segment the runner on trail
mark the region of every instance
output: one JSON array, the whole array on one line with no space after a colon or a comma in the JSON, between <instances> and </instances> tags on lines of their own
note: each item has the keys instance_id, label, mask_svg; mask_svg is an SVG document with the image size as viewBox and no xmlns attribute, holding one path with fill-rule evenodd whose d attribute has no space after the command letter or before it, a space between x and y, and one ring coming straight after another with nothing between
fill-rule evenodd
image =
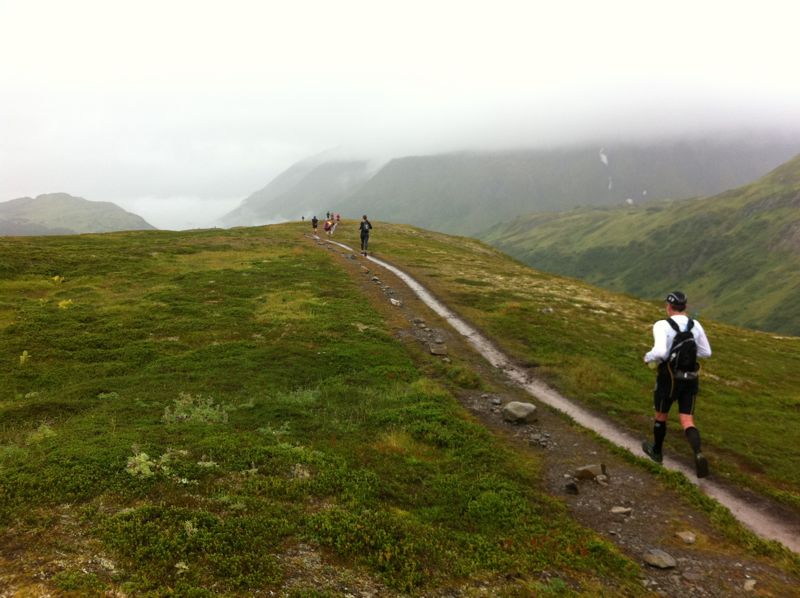
<instances>
[{"instance_id":1,"label":"runner on trail","mask_svg":"<svg viewBox=\"0 0 800 598\"><path fill-rule=\"evenodd\" d=\"M365 256L367 256L367 252L369 239L369 235L372 225L369 221L366 214L362 218L360 225L361 252Z\"/></svg>"},{"instance_id":2,"label":"runner on trail","mask_svg":"<svg viewBox=\"0 0 800 598\"><path fill-rule=\"evenodd\" d=\"M316 237L317 233L318 223L319 222L316 216L314 215L311 221L312 225L313 233Z\"/></svg>"},{"instance_id":3,"label":"runner on trail","mask_svg":"<svg viewBox=\"0 0 800 598\"><path fill-rule=\"evenodd\" d=\"M655 416L654 429L654 442L644 441L641 448L654 462L661 463L663 459L663 443L666 433L668 414L673 401L678 403L680 422L686 437L694 453L694 460L697 476L702 479L709 474L707 458L702 454L700 434L693 421L693 414L699 387L697 359L711 356L711 347L701 324L686 315L687 298L684 293L675 290L665 298L666 319L659 320L653 326L654 343L652 349L644 355L644 361L652 367L658 368L654 397ZM678 367L679 363L683 365L683 371Z\"/></svg>"}]
</instances>

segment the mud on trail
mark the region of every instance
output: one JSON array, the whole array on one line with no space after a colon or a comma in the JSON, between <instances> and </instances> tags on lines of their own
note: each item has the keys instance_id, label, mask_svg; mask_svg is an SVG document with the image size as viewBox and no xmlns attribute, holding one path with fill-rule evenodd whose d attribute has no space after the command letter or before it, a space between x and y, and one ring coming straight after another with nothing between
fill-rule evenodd
<instances>
[{"instance_id":1,"label":"mud on trail","mask_svg":"<svg viewBox=\"0 0 800 598\"><path fill-rule=\"evenodd\" d=\"M642 585L660 596L800 596L800 578L776 566L773 560L758 555L725 536L711 521L711 516L691 503L686 494L669 487L665 481L653 473L654 466L640 464L625 450L600 437L557 410L535 399L503 370L493 366L475 350L474 343L452 327L450 322L433 311L399 278L374 260L356 257L346 245L319 241L321 246L340 255L349 274L360 283L366 295L385 316L395 335L412 349L420 360L446 360L472 368L492 391L462 391L458 397L463 406L494 433L512 443L520 450L535 453L542 465L542 483L547 492L560 499L575 519L604 537L641 567ZM538 405L537 420L534 424L514 424L503 421L502 406L511 401L533 402ZM646 564L645 556L656 548L674 557L675 567L663 569ZM575 479L575 471L583 465L605 465L607 479ZM446 346L446 354L433 355L431 344L435 340ZM786 521L789 530L798 521ZM678 533L694 541L688 544ZM650 431L642 431L643 439Z\"/></svg>"}]
</instances>

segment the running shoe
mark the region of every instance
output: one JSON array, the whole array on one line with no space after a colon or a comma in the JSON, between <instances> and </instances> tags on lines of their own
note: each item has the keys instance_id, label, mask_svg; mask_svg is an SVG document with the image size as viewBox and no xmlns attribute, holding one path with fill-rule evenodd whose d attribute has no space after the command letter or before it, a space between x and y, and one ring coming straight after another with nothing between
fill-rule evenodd
<instances>
[{"instance_id":1,"label":"running shoe","mask_svg":"<svg viewBox=\"0 0 800 598\"><path fill-rule=\"evenodd\" d=\"M645 440L642 444L642 449L653 461L658 463L662 463L663 459L662 453L655 451L654 446L651 442Z\"/></svg>"},{"instance_id":2,"label":"running shoe","mask_svg":"<svg viewBox=\"0 0 800 598\"><path fill-rule=\"evenodd\" d=\"M697 476L699 478L706 478L709 474L709 467L708 462L704 455L700 452L696 453L694 458Z\"/></svg>"}]
</instances>

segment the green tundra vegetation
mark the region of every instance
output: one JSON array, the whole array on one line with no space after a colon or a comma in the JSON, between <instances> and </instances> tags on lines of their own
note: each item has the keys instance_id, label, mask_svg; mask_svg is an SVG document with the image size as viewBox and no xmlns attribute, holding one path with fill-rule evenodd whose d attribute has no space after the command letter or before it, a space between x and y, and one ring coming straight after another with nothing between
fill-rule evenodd
<instances>
[{"instance_id":1,"label":"green tundra vegetation","mask_svg":"<svg viewBox=\"0 0 800 598\"><path fill-rule=\"evenodd\" d=\"M705 199L651 202L616 208L583 208L561 213L539 213L521 217L509 223L497 225L480 235L482 239L537 269L580 278L596 285L644 298L663 296L671 288L681 288L686 292L694 308L711 317L741 326L800 336L800 160L798 156L751 184Z\"/></svg>"},{"instance_id":2,"label":"green tundra vegetation","mask_svg":"<svg viewBox=\"0 0 800 598\"><path fill-rule=\"evenodd\" d=\"M561 503L538 490L541 462L478 425L455 400L460 385L475 386L476 378L425 366L426 355L392 335L385 314L365 294L341 257L315 246L300 223L258 228L180 232L149 231L62 237L0 238L0 561L21 568L58 559L64 570L48 581L61 591L100 595L111 589L146 595L246 595L283 586L299 566L285 555L306 545L323 552L330 567L372 580L388 591L418 595L484 583L497 595L636 595L645 592L638 579L638 567L599 536L572 521ZM631 430L650 434L652 373L640 363L661 306L595 289L579 282L537 272L474 240L446 236L404 226L375 223L373 250L408 272L560 391ZM715 353L706 365L697 419L715 472L794 507L800 506L800 446L789 441L800 427L800 339L745 331L704 319ZM357 247L357 225L346 221L336 234ZM325 596L309 581L295 586L296 596ZM115 566L86 568L87 559L103 557ZM668 435L667 451L679 448L680 436Z\"/></svg>"}]
</instances>

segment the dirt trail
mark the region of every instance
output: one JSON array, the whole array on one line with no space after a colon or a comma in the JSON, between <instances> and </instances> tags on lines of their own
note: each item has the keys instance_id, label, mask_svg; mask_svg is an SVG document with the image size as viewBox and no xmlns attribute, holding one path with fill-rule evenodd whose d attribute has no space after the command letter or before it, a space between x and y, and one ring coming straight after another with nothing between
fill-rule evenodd
<instances>
[{"instance_id":1,"label":"dirt trail","mask_svg":"<svg viewBox=\"0 0 800 598\"><path fill-rule=\"evenodd\" d=\"M373 262L390 271L407 284L421 300L449 323L461 334L495 367L504 371L507 376L541 402L567 414L578 423L637 456L641 456L641 440L619 430L609 422L586 411L540 381L532 380L526 371L516 365L486 338L464 322L442 303L436 299L419 283L407 274L389 263L373 257L367 257ZM715 499L731 511L738 520L756 534L764 538L780 542L795 552L800 553L800 529L795 525L789 524L737 497L712 479L697 479L693 471L681 463L665 455L662 466L683 474L707 495Z\"/></svg>"},{"instance_id":2,"label":"dirt trail","mask_svg":"<svg viewBox=\"0 0 800 598\"><path fill-rule=\"evenodd\" d=\"M416 323L423 314L443 327L435 331L446 338L452 359L467 361L485 378L504 390L498 394L464 391L458 399L490 429L517 440L522 449L542 453L544 482L549 493L560 496L574 517L584 525L597 531L642 565L643 585L658 594L669 596L726 596L750 593L767 596L800 596L798 578L775 567L769 559L757 557L724 537L703 512L677 491L668 488L645 469L598 440L593 432L641 458L640 441L576 405L538 381L500 352L489 340L458 317L405 272L374 256L356 258L349 246L334 241L318 242L348 259L352 273L358 273L356 263L362 266L362 282L372 297L391 306L386 297L402 300L402 308L395 302L388 313L404 312L405 329L396 331L399 337L426 343ZM692 470L673 459L665 458L665 467L680 472L707 494L726 506L743 524L760 536L780 542L795 552L799 550L800 527L795 516L782 521L776 511L770 512L754 498L741 498L715 480L697 480ZM539 421L531 425L510 424L503 419L501 405L512 400L529 400L531 396L552 409L539 410ZM579 481L577 494L566 491L566 482L578 466L602 462L609 468L609 482ZM646 554L657 547L677 558L677 568L662 570L644 565ZM690 529L697 542L687 546L676 534ZM367 270L372 264L385 271ZM379 274L380 285L372 276Z\"/></svg>"}]
</instances>

